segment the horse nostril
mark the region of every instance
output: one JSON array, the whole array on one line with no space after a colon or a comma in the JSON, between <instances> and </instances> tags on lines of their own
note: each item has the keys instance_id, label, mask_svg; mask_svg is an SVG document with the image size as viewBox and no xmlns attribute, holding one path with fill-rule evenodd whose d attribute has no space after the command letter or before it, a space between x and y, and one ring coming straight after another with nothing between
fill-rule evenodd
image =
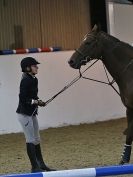
<instances>
[{"instance_id":1,"label":"horse nostril","mask_svg":"<svg viewBox=\"0 0 133 177\"><path fill-rule=\"evenodd\" d=\"M73 60L69 60L68 62L70 65L74 64L74 61Z\"/></svg>"}]
</instances>

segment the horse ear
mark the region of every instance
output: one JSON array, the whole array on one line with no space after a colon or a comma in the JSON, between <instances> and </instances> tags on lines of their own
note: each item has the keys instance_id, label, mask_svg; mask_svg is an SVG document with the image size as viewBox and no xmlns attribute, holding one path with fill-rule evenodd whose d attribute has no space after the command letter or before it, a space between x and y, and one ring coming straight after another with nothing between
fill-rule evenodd
<instances>
[{"instance_id":1,"label":"horse ear","mask_svg":"<svg viewBox=\"0 0 133 177\"><path fill-rule=\"evenodd\" d=\"M99 32L101 29L101 25L99 24L95 24L93 28L92 27L92 32Z\"/></svg>"},{"instance_id":2,"label":"horse ear","mask_svg":"<svg viewBox=\"0 0 133 177\"><path fill-rule=\"evenodd\" d=\"M98 27L96 23L92 29L92 31L97 31Z\"/></svg>"}]
</instances>

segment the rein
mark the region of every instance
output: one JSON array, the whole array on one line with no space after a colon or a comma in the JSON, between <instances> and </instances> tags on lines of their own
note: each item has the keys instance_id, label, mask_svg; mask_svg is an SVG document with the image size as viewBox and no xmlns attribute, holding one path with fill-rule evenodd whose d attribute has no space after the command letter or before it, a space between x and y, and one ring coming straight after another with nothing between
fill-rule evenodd
<instances>
[{"instance_id":1,"label":"rein","mask_svg":"<svg viewBox=\"0 0 133 177\"><path fill-rule=\"evenodd\" d=\"M81 72L80 71L80 75L76 77L62 89L56 94L45 102L45 106L46 106L52 101L59 95L70 87L75 83L81 78L82 78L82 74L83 74L92 66L100 59L97 59L97 60L92 63L94 64L92 64L87 68L85 70ZM39 107L36 107L32 114L32 117L36 111L38 108Z\"/></svg>"},{"instance_id":2,"label":"rein","mask_svg":"<svg viewBox=\"0 0 133 177\"><path fill-rule=\"evenodd\" d=\"M120 94L117 90L113 85L116 81L113 79L111 82L110 80L106 69L104 63L103 65L104 69L108 82L106 82L94 79L88 77L84 77L83 74L82 74L80 69L79 68L79 73L81 77L82 78L88 80L89 80L100 83L111 86L118 95L120 96ZM96 62L100 60L98 59L97 59ZM94 63L93 62L93 64L94 64Z\"/></svg>"},{"instance_id":3,"label":"rein","mask_svg":"<svg viewBox=\"0 0 133 177\"><path fill-rule=\"evenodd\" d=\"M105 69L105 65L104 67L105 73L107 77L108 81L109 82L106 82L90 78L84 77L83 74L96 63L101 59L96 59L94 62L83 71L81 73L81 69L79 69L79 76L78 76L75 78L69 83L61 90L56 94L45 102L45 106L55 99L55 98L66 90L70 87L80 79L82 79L80 78L86 79L97 82L104 84L109 85L114 89L119 96L120 96L119 92L117 91L113 85L114 82L115 84L115 82L114 78L111 82L109 79L106 68ZM86 62L88 61L89 58L90 60L89 56L85 57L84 57ZM83 54L81 55L84 56Z\"/></svg>"},{"instance_id":4,"label":"rein","mask_svg":"<svg viewBox=\"0 0 133 177\"><path fill-rule=\"evenodd\" d=\"M104 69L108 80L108 82L106 82L90 78L84 77L83 74L96 63L101 59L96 59L94 62L83 71L81 73L81 69L79 69L79 76L76 77L62 89L56 94L45 102L45 106L46 106L51 102L59 95L69 88L70 87L80 79L82 79L80 78L86 79L97 82L104 84L109 85L114 89L119 96L120 96L119 92L117 91L113 85L113 82L114 84L115 80L113 80L110 82L107 72L106 68L105 67L104 65ZM36 107L32 114L32 117L36 111L38 108L39 107ZM87 63L88 60L86 60L88 57L86 58L85 56L86 63Z\"/></svg>"}]
</instances>

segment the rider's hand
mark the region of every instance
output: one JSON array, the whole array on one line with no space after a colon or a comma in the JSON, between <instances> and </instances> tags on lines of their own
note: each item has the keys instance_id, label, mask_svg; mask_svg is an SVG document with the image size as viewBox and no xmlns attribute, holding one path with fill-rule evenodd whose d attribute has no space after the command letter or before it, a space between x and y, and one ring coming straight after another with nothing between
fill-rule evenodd
<instances>
[{"instance_id":1,"label":"rider's hand","mask_svg":"<svg viewBox=\"0 0 133 177\"><path fill-rule=\"evenodd\" d=\"M45 102L44 102L41 100L35 100L34 99L33 104L37 105L41 107L44 107L46 105Z\"/></svg>"},{"instance_id":2,"label":"rider's hand","mask_svg":"<svg viewBox=\"0 0 133 177\"><path fill-rule=\"evenodd\" d=\"M41 101L43 100L38 100L38 106L43 107L46 105L45 102Z\"/></svg>"}]
</instances>

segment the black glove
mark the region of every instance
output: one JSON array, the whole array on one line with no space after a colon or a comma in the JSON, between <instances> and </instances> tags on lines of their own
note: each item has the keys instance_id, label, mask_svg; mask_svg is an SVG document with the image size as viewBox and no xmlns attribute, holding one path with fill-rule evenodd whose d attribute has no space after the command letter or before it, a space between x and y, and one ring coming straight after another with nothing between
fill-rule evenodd
<instances>
[{"instance_id":1,"label":"black glove","mask_svg":"<svg viewBox=\"0 0 133 177\"><path fill-rule=\"evenodd\" d=\"M41 100L34 100L34 103L32 104L35 104L41 107L44 107L46 105L45 102L44 102Z\"/></svg>"},{"instance_id":2,"label":"black glove","mask_svg":"<svg viewBox=\"0 0 133 177\"><path fill-rule=\"evenodd\" d=\"M46 105L45 102L41 101L43 100L38 100L38 106L43 107Z\"/></svg>"}]
</instances>

